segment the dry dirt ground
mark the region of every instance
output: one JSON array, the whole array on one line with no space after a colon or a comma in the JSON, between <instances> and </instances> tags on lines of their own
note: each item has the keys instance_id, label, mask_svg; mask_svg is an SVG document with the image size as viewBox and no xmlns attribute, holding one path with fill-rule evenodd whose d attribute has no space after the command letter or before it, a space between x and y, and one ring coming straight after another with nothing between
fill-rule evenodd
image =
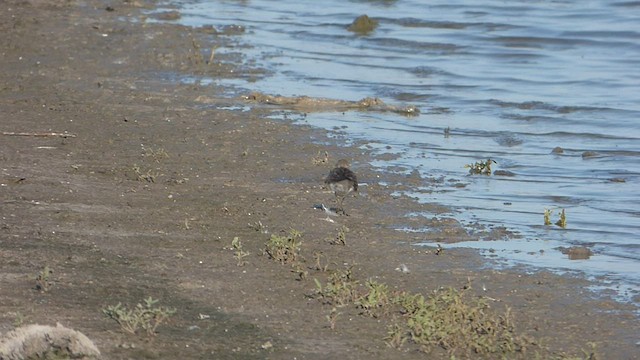
<instances>
[{"instance_id":1,"label":"dry dirt ground","mask_svg":"<svg viewBox=\"0 0 640 360\"><path fill-rule=\"evenodd\" d=\"M545 359L562 354L580 356L594 352L599 359L638 359L639 323L630 306L597 297L585 290L586 280L540 272L499 271L488 268L484 260L471 251L446 249L446 242L472 236L455 221L440 215L423 221L401 215L422 206L409 199L390 195L414 178L375 172L367 164L374 156L365 143L352 147L340 146L340 139L314 129L266 119L269 109L256 106L245 112L230 110L243 102L214 85L180 84L173 81L177 75L202 74L213 77L258 77L264 73L242 56L242 30L219 31L145 22L143 12L155 4L138 1L100 1L6 0L0 3L0 166L0 332L5 333L22 324L63 325L82 332L95 342L105 359L330 359L449 358L440 348L427 355L409 341L399 350L387 346L384 340L390 319L363 317L353 304L340 308L333 330L327 317L333 308L314 298L315 278L324 282L329 273L352 265L353 277L363 283L371 277L393 289L428 294L439 287L468 288L469 295L486 298L493 310L511 309L518 332L537 338ZM168 322L160 325L155 336L127 334L101 310L118 302L131 307L149 296L178 311ZM312 205L332 202L333 195L321 186L323 177L338 158L349 158L363 183L361 196L344 201L350 216L330 217ZM262 253L271 234L281 235L293 228L302 232L301 259L296 266L282 265ZM410 246L425 237L392 230L400 226L428 226L435 230L428 235L445 246L442 254ZM230 244L236 236L248 254L240 267ZM230 49L208 62L206 49L213 47ZM345 245L330 244L346 226ZM51 270L46 279L35 280L46 268ZM403 263L411 273L395 271ZM317 270L316 258L329 271ZM530 358L532 353L509 356Z\"/></svg>"}]
</instances>

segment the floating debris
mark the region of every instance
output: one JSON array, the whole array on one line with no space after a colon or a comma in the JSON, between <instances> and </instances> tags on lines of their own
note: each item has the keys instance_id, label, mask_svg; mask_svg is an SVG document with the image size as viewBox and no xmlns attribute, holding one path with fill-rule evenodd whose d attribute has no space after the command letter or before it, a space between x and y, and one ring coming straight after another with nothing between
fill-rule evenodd
<instances>
[{"instance_id":1,"label":"floating debris","mask_svg":"<svg viewBox=\"0 0 640 360\"><path fill-rule=\"evenodd\" d=\"M388 112L392 112L408 116L416 116L420 114L420 109L413 105L402 107L386 104L381 99L369 97L356 101L339 100L324 98L317 98L305 96L289 97L268 95L257 92L248 95L241 97L246 101L275 105L286 107L294 110L306 112L316 112L337 111L342 112L350 110Z\"/></svg>"}]
</instances>

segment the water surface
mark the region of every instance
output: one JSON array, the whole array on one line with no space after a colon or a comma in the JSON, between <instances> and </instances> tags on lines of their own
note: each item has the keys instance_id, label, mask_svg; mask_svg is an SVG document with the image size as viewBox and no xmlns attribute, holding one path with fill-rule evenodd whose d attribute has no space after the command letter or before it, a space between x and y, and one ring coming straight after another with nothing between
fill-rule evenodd
<instances>
[{"instance_id":1,"label":"water surface","mask_svg":"<svg viewBox=\"0 0 640 360\"><path fill-rule=\"evenodd\" d=\"M374 95L391 104L414 104L423 110L421 116L408 118L394 114L362 112L310 114L301 121L323 128L341 128L353 139L366 139L380 146L378 151L399 153L398 159L373 163L382 170L403 166L409 172L416 168L425 179L443 179L439 183L427 182L407 193L423 202L436 203L453 208L451 215L466 224L502 225L523 235L520 239L458 243L454 246L475 247L507 264L516 263L563 271L578 271L612 285L626 299L640 294L640 57L640 3L619 1L443 1L272 1L262 0L230 1L170 1L181 8L183 24L195 26L243 25L247 30L241 39L250 45L244 56L273 71L273 76L254 82L235 81L230 85L286 96L302 95L354 100ZM494 169L509 171L516 176L468 176L464 165L489 158L498 161ZM379 27L368 35L356 35L345 28L362 13L379 21ZM576 245L589 247L595 254L588 259L571 261L556 248ZM556 222L560 208L567 212L567 229L543 225L544 209L556 210L551 219ZM463 182L465 187L446 185ZM435 216L427 212L413 216ZM563 148L561 153L551 151L557 147ZM430 229L410 229L427 233Z\"/></svg>"}]
</instances>

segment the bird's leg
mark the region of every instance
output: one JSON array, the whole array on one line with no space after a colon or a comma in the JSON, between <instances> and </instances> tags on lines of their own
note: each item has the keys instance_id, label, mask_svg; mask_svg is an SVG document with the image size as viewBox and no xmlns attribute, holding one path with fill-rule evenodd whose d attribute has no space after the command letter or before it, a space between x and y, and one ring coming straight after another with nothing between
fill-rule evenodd
<instances>
[{"instance_id":1,"label":"bird's leg","mask_svg":"<svg viewBox=\"0 0 640 360\"><path fill-rule=\"evenodd\" d=\"M337 194L335 194L336 210L337 214L338 213L342 210L342 202L343 198L342 198Z\"/></svg>"},{"instance_id":2,"label":"bird's leg","mask_svg":"<svg viewBox=\"0 0 640 360\"><path fill-rule=\"evenodd\" d=\"M341 213L346 216L348 216L348 214L344 211L343 206L343 202L346 196L346 195L339 197L339 199L337 213Z\"/></svg>"}]
</instances>

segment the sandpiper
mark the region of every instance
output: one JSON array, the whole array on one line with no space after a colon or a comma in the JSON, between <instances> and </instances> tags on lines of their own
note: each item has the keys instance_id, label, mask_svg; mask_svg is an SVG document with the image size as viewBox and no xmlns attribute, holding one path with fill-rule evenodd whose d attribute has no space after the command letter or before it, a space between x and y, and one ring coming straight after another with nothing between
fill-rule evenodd
<instances>
[{"instance_id":1,"label":"sandpiper","mask_svg":"<svg viewBox=\"0 0 640 360\"><path fill-rule=\"evenodd\" d=\"M325 182L335 194L336 200L338 206L337 211L340 211L344 214L346 214L342 208L342 204L346 196L352 192L357 192L358 188L358 181L355 173L349 169L350 164L346 159L342 159L338 161L325 180Z\"/></svg>"}]
</instances>

